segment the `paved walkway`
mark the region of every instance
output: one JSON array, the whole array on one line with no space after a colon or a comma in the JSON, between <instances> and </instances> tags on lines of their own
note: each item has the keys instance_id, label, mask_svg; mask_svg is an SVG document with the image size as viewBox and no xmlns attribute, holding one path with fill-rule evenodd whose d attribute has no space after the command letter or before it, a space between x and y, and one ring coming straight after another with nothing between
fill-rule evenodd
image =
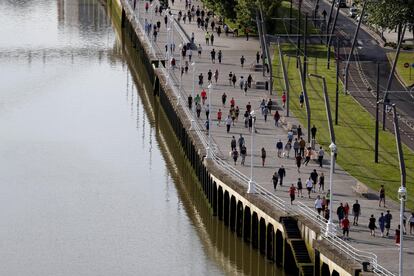
<instances>
[{"instance_id":1,"label":"paved walkway","mask_svg":"<svg viewBox=\"0 0 414 276\"><path fill-rule=\"evenodd\" d=\"M292 183L296 184L297 178L301 177L304 185L311 172L316 169L319 175L324 172L325 178L325 192L321 193L311 193L311 200L305 196L297 199L312 208L317 194L324 195L329 186L329 163L326 159L323 168L319 168L315 161L311 161L308 166L301 168L300 173L297 172L292 150L290 158L277 158L275 144L280 138L284 144L287 140L287 129L283 127L275 127L273 118L270 114L266 123L258 110L261 99L268 99L269 95L265 90L249 89L245 95L238 85L239 78L242 74L246 79L250 73L254 80L263 81L264 77L261 72L254 72L250 70L251 65L255 63L256 52L260 50L258 38L251 38L247 42L245 37L235 37L215 34L214 46L206 45L204 36L205 32L198 28L194 20L190 25L187 20L186 24L180 24L189 36L194 32L196 45L201 44L203 49L201 58L197 57L197 52L193 50L193 60L196 64L196 93L200 93L201 89L198 85L198 74L202 72L204 76L204 88L207 92L207 73L210 68L214 74L217 68L219 72L218 82L213 84L210 113L212 117L211 130L213 140L218 145L223 159L233 164L229 156L231 136L238 138L240 133L244 136L248 154L246 160L246 166L240 166L240 158L235 167L246 175L250 175L250 143L251 135L248 129L244 127L243 116L246 104L250 101L257 115L255 145L253 152L254 174L254 180L289 203L288 188ZM378 208L378 200L370 200L358 196L353 192L352 188L358 181L337 166L334 176L334 211L334 221L337 222L336 209L340 202L347 202L351 206L358 198L362 209L359 226L351 226L350 239L351 245L363 251L370 251L376 254L381 265L395 273L398 273L398 246L396 246L393 238L399 217L399 205L394 202L387 202L387 208ZM389 208L393 216L391 236L387 238L381 238L378 231L376 237L370 236L367 226L370 214L378 218L380 212L384 212ZM229 102L233 96L240 109L239 121L231 129L230 133L226 133L226 125L217 126L216 114L219 108L223 111L223 121L227 116L229 109ZM408 276L414 273L414 264L413 260L414 248L414 236L404 236L405 272ZM282 165L286 168L287 174L283 186L274 191L271 179L273 174ZM193 85L192 70L191 65L188 72L183 75L183 86L185 99L191 93ZM166 30L163 17L155 16L154 22L161 21L162 25L157 40L158 48L164 50L166 43ZM213 49L223 51L223 59L222 64L211 62L209 53ZM230 71L235 72L237 76L236 89L229 85L228 76ZM176 1L172 9L174 15L180 10L184 11L185 1ZM174 35L176 47L175 57L179 66L180 53L178 46L181 42L176 32ZM260 150L263 146L267 152L266 166L261 166ZM227 95L227 106L222 106L221 97L224 91ZM300 125L294 117L284 118L288 123ZM272 100L280 103L280 93L273 92ZM203 125L206 119L204 107L199 123ZM240 67L240 58L243 54L246 60L244 68ZM179 70L175 69L175 78L179 80ZM142 12L145 3L140 1L139 4ZM149 19L151 13L145 14L141 15ZM326 150L325 158L329 158L329 151ZM211 26L208 30L211 34ZM338 145L339 151L342 145ZM281 115L285 112L281 111ZM352 224L352 216L350 218Z\"/></svg>"}]
</instances>

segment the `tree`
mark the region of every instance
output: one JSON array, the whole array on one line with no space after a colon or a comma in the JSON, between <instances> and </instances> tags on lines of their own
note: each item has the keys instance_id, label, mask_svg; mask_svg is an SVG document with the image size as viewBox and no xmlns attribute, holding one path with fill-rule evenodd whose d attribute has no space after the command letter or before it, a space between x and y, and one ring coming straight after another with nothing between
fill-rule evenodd
<instances>
[{"instance_id":1,"label":"tree","mask_svg":"<svg viewBox=\"0 0 414 276\"><path fill-rule=\"evenodd\" d=\"M387 29L393 30L396 29L399 31L398 37L400 37L400 34L403 24L414 23L414 0L379 0L377 1L371 1L367 7L369 15L368 18L369 23L380 28L382 32Z\"/></svg>"}]
</instances>

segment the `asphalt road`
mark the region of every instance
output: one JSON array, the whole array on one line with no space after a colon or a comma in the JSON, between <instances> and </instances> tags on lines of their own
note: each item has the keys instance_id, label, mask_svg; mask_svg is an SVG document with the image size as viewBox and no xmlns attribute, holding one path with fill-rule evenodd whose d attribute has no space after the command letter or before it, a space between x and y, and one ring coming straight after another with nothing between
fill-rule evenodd
<instances>
[{"instance_id":1,"label":"asphalt road","mask_svg":"<svg viewBox=\"0 0 414 276\"><path fill-rule=\"evenodd\" d=\"M356 98L367 110L375 116L376 96L376 82L377 62L380 62L380 99L383 95L387 84L389 74L391 70L391 66L386 55L387 51L396 51L383 48L375 39L374 35L367 30L367 27L361 27L354 52L354 56L349 70L350 74L348 84L348 90L352 96ZM414 150L414 93L410 93L406 87L402 86L394 75L388 97L391 103L396 103L400 121L401 137L404 143ZM335 32L340 41L340 52L339 57L342 61L341 69L345 68L345 63L350 50L353 37L357 24L356 20L348 16L349 8L342 8L338 17ZM314 9L315 1L303 1L302 10L312 16ZM320 0L318 12L321 18L324 10L329 14L331 3L324 0ZM392 114L387 114L386 127L393 133ZM336 6L331 16L334 17L336 10ZM382 118L382 109L380 106L380 118ZM293 1L298 6L299 0Z\"/></svg>"}]
</instances>

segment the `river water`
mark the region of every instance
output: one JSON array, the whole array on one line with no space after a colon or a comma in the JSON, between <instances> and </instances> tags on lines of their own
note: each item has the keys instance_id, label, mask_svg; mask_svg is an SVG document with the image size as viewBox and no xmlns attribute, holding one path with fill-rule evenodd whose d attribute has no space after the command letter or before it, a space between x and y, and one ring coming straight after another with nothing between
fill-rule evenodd
<instances>
[{"instance_id":1,"label":"river water","mask_svg":"<svg viewBox=\"0 0 414 276\"><path fill-rule=\"evenodd\" d=\"M0 275L269 275L282 274L274 265L244 243L213 217L178 149L160 109L154 101L143 92L147 84L141 83L125 56L122 45L103 6L95 0L0 0L0 245Z\"/></svg>"}]
</instances>

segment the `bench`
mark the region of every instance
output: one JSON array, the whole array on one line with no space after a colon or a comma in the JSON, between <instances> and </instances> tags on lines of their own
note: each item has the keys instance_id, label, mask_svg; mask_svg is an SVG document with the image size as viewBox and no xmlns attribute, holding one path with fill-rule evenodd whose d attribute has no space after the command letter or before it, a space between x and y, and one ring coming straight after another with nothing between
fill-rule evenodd
<instances>
[{"instance_id":1,"label":"bench","mask_svg":"<svg viewBox=\"0 0 414 276\"><path fill-rule=\"evenodd\" d=\"M261 64L252 64L251 69L252 70L258 72L263 71L263 65Z\"/></svg>"},{"instance_id":2,"label":"bench","mask_svg":"<svg viewBox=\"0 0 414 276\"><path fill-rule=\"evenodd\" d=\"M264 81L256 81L255 84L255 88L258 89L265 89L266 87L266 82Z\"/></svg>"}]
</instances>

